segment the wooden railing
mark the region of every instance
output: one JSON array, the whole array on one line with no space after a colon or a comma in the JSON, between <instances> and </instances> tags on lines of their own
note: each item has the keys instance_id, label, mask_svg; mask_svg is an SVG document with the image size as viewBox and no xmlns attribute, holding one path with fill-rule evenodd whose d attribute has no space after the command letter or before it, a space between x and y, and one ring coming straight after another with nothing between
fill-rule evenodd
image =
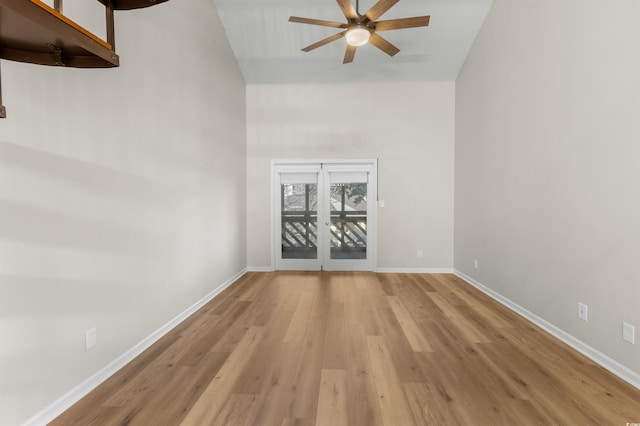
<instances>
[{"instance_id":1,"label":"wooden railing","mask_svg":"<svg viewBox=\"0 0 640 426\"><path fill-rule=\"evenodd\" d=\"M343 212L337 211L331 211L331 243L332 251L340 250L344 251L365 250L367 244L366 211L347 211Z\"/></svg>"},{"instance_id":2,"label":"wooden railing","mask_svg":"<svg viewBox=\"0 0 640 426\"><path fill-rule=\"evenodd\" d=\"M366 211L331 211L331 247L333 252L340 251L366 251L367 235ZM281 242L284 251L304 251L317 250L318 232L317 211L302 211L300 212L282 212Z\"/></svg>"},{"instance_id":3,"label":"wooden railing","mask_svg":"<svg viewBox=\"0 0 640 426\"><path fill-rule=\"evenodd\" d=\"M311 248L317 248L317 212L313 211L305 212L282 212L282 244L286 247Z\"/></svg>"}]
</instances>

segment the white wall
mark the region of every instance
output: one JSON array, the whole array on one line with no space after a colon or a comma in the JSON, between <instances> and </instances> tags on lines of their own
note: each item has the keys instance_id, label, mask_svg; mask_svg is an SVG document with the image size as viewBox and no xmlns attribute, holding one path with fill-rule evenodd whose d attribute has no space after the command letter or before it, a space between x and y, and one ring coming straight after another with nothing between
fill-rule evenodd
<instances>
[{"instance_id":1,"label":"white wall","mask_svg":"<svg viewBox=\"0 0 640 426\"><path fill-rule=\"evenodd\" d=\"M294 159L379 158L378 180L379 198L385 201L385 207L378 210L378 268L453 268L453 188L454 82L429 83L313 85L248 85L247 90L247 220L247 262L250 267L271 267L270 163L271 159ZM416 258L417 249L423 249L424 258Z\"/></svg>"},{"instance_id":2,"label":"white wall","mask_svg":"<svg viewBox=\"0 0 640 426\"><path fill-rule=\"evenodd\" d=\"M637 43L640 39L640 4L635 0L574 0L568 1L496 0L457 81L456 112L455 267L632 370L640 374L640 341L633 345L622 341L621 322L626 321L640 328L640 225L639 168L640 146L640 56ZM577 319L577 301L589 304L588 323ZM473 259L479 259L479 269L473 268Z\"/></svg>"},{"instance_id":3,"label":"white wall","mask_svg":"<svg viewBox=\"0 0 640 426\"><path fill-rule=\"evenodd\" d=\"M172 1L146 10L116 13L116 39L122 67L108 70L76 70L2 62L3 99L10 117L0 122L0 425L12 425L26 420L110 362L246 266L246 210L245 85L211 0ZM85 330L97 326L98 346L85 353Z\"/></svg>"}]
</instances>

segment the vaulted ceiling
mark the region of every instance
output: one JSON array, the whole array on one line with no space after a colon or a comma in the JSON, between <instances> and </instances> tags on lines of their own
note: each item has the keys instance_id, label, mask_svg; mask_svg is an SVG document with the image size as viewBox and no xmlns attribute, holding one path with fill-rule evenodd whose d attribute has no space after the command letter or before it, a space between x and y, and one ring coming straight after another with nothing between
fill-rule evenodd
<instances>
[{"instance_id":1,"label":"vaulted ceiling","mask_svg":"<svg viewBox=\"0 0 640 426\"><path fill-rule=\"evenodd\" d=\"M289 15L342 22L346 22L336 0L213 0L247 84L321 83L455 80L493 0L401 0L382 16L381 20L428 15L432 17L428 27L386 31L380 34L401 50L392 58L370 44L358 48L353 63L342 65L346 44L344 38L307 53L301 51L302 48L340 31L339 29L288 22ZM359 0L359 13L364 14L376 0Z\"/></svg>"}]
</instances>

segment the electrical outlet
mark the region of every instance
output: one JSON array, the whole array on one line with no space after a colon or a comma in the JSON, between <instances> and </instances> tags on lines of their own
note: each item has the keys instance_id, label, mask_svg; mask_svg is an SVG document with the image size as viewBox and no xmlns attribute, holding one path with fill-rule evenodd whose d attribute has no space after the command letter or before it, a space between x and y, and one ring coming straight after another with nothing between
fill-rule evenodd
<instances>
[{"instance_id":1,"label":"electrical outlet","mask_svg":"<svg viewBox=\"0 0 640 426\"><path fill-rule=\"evenodd\" d=\"M477 269L479 268L479 264L478 259L474 259L474 268Z\"/></svg>"},{"instance_id":2,"label":"electrical outlet","mask_svg":"<svg viewBox=\"0 0 640 426\"><path fill-rule=\"evenodd\" d=\"M623 332L622 334L623 340L633 344L635 343L635 327L631 324L624 322L622 323L623 327Z\"/></svg>"},{"instance_id":3,"label":"electrical outlet","mask_svg":"<svg viewBox=\"0 0 640 426\"><path fill-rule=\"evenodd\" d=\"M94 327L86 331L85 336L85 350L87 351L91 349L97 345L97 331L96 327Z\"/></svg>"},{"instance_id":4,"label":"electrical outlet","mask_svg":"<svg viewBox=\"0 0 640 426\"><path fill-rule=\"evenodd\" d=\"M380 200L378 201L379 205L380 208L384 208L385 207L385 203L384 200Z\"/></svg>"},{"instance_id":5,"label":"electrical outlet","mask_svg":"<svg viewBox=\"0 0 640 426\"><path fill-rule=\"evenodd\" d=\"M578 317L583 320L586 321L588 320L588 306L585 304L579 302L578 305Z\"/></svg>"},{"instance_id":6,"label":"electrical outlet","mask_svg":"<svg viewBox=\"0 0 640 426\"><path fill-rule=\"evenodd\" d=\"M417 250L417 256L418 258L422 258L423 256L423 250L419 249L421 250Z\"/></svg>"}]
</instances>

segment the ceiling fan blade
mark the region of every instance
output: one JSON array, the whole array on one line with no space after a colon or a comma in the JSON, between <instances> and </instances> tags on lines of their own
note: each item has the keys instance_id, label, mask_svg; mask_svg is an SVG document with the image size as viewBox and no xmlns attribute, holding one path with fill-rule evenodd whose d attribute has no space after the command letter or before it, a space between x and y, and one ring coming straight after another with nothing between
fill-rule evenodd
<instances>
[{"instance_id":1,"label":"ceiling fan blade","mask_svg":"<svg viewBox=\"0 0 640 426\"><path fill-rule=\"evenodd\" d=\"M395 46L382 37L375 33L371 33L369 40L369 44L370 43L378 48L390 56L393 56L399 52L400 50Z\"/></svg>"},{"instance_id":2,"label":"ceiling fan blade","mask_svg":"<svg viewBox=\"0 0 640 426\"><path fill-rule=\"evenodd\" d=\"M375 31L383 31L401 29L419 27L428 26L429 24L430 16L421 16L419 17L414 17L397 19L381 21L375 22Z\"/></svg>"},{"instance_id":3,"label":"ceiling fan blade","mask_svg":"<svg viewBox=\"0 0 640 426\"><path fill-rule=\"evenodd\" d=\"M350 21L356 21L360 18L359 17L351 1L352 0L337 0L337 2L346 18Z\"/></svg>"},{"instance_id":4,"label":"ceiling fan blade","mask_svg":"<svg viewBox=\"0 0 640 426\"><path fill-rule=\"evenodd\" d=\"M290 16L289 22L293 22L307 24L323 26L329 27L340 28L347 28L347 24L338 22L314 19L298 17L294 16Z\"/></svg>"},{"instance_id":5,"label":"ceiling fan blade","mask_svg":"<svg viewBox=\"0 0 640 426\"><path fill-rule=\"evenodd\" d=\"M347 48L345 54L343 62L343 64L350 63L353 61L356 51L357 47L347 44Z\"/></svg>"},{"instance_id":6,"label":"ceiling fan blade","mask_svg":"<svg viewBox=\"0 0 640 426\"><path fill-rule=\"evenodd\" d=\"M363 18L367 18L365 20L369 22L373 22L379 18L383 14L400 0L380 0L375 4L364 14Z\"/></svg>"},{"instance_id":7,"label":"ceiling fan blade","mask_svg":"<svg viewBox=\"0 0 640 426\"><path fill-rule=\"evenodd\" d=\"M310 51L320 47L337 40L343 38L346 32L347 31L342 31L344 32L341 32L326 38L308 46L302 49L301 50L305 52L309 52Z\"/></svg>"}]
</instances>

